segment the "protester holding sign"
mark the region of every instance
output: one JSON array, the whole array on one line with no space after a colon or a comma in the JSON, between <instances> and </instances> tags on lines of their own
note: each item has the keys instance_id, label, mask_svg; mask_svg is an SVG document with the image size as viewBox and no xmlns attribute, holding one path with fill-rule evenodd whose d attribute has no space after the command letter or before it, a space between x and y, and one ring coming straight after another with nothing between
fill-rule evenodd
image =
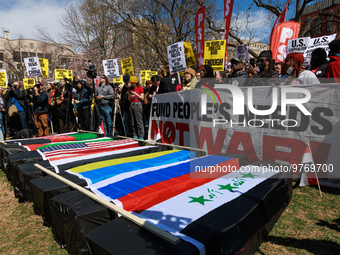
<instances>
[{"instance_id":1,"label":"protester holding sign","mask_svg":"<svg viewBox=\"0 0 340 255\"><path fill-rule=\"evenodd\" d=\"M132 126L134 130L134 139L138 138L142 140L144 139L144 135L143 114L143 110L142 103L141 103L144 99L144 91L143 87L138 84L138 80L136 76L131 76L130 79L131 86L128 93L128 99L130 102L130 111L132 123Z\"/></svg>"},{"instance_id":2,"label":"protester holding sign","mask_svg":"<svg viewBox=\"0 0 340 255\"><path fill-rule=\"evenodd\" d=\"M27 109L27 105L25 103L25 93L23 89L18 81L14 81L12 85L8 86L7 90L3 98L7 102L5 106L7 113L9 113L9 118L10 124L13 129L14 134L17 139L17 133L22 129L28 129L25 110ZM14 111L9 111L10 107L14 108L14 106L15 106L17 110L16 112L18 113L14 113Z\"/></svg>"},{"instance_id":3,"label":"protester holding sign","mask_svg":"<svg viewBox=\"0 0 340 255\"><path fill-rule=\"evenodd\" d=\"M43 87L40 83L37 83L34 87L34 99L35 113L34 115L35 123L39 137L44 136L48 136L49 134L48 119L48 96Z\"/></svg>"}]
</instances>

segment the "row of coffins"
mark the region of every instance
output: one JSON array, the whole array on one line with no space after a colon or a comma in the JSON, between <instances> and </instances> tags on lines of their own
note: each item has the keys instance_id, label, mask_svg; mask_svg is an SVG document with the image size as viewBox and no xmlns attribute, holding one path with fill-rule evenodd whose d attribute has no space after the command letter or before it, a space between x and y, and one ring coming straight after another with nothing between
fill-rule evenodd
<instances>
[{"instance_id":1,"label":"row of coffins","mask_svg":"<svg viewBox=\"0 0 340 255\"><path fill-rule=\"evenodd\" d=\"M23 151L9 154L7 161L11 167L4 168L11 171L21 201L33 201L35 212L43 217L45 224L51 227L55 240L71 254L222 254L253 253L268 234L280 215L291 199L291 180L287 173L262 172L268 162L256 162L249 165L247 155L226 154L212 155L199 157L193 152L182 150L165 150L159 146L138 146L137 142L124 139L86 142L84 143L116 143L111 149L101 150L101 145L92 151L76 142L78 148L70 148L62 144L51 144L37 147L31 146L32 152L37 152L42 158L30 156ZM180 242L175 244L169 242L124 218L118 217L117 213L94 201L80 192L46 174L34 166L36 163L85 188L92 192L164 230L180 238ZM230 170L218 174L204 171L208 165ZM24 157L31 157L36 159L25 161L20 158L20 154ZM246 166L249 172L242 172L241 168ZM269 163L274 166L278 164Z\"/></svg>"}]
</instances>

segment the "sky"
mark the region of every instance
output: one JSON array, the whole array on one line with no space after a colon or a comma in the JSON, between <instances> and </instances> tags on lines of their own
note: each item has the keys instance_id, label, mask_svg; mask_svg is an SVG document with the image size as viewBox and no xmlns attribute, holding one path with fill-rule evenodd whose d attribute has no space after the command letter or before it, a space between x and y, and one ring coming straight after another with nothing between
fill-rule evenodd
<instances>
[{"instance_id":1,"label":"sky","mask_svg":"<svg viewBox=\"0 0 340 255\"><path fill-rule=\"evenodd\" d=\"M58 20L61 16L63 12L63 8L69 3L73 1L71 0L0 0L0 37L4 36L3 35L1 30L5 29L10 30L11 39L17 39L21 37L25 39L37 39L36 35L36 26L47 28L50 33L56 40L57 34L63 31L59 24ZM254 24L254 29L257 29L261 32L258 34L266 34L270 33L271 27L269 26L264 26L263 20L264 18L263 11L256 8L252 14L252 18L257 21ZM235 0L234 7L234 13L236 8L236 5L249 6L252 0ZM223 10L223 0L216 1L220 10ZM287 20L292 17L292 6L287 15ZM282 0L283 6L286 0ZM77 2L78 0L72 0Z\"/></svg>"},{"instance_id":2,"label":"sky","mask_svg":"<svg viewBox=\"0 0 340 255\"><path fill-rule=\"evenodd\" d=\"M25 39L38 39L34 34L36 30L35 27L39 26L47 28L50 33L55 36L63 30L58 23L58 19L62 14L64 6L72 0L0 0L0 36L3 37L2 29L10 30L11 39L17 39L21 36Z\"/></svg>"}]
</instances>

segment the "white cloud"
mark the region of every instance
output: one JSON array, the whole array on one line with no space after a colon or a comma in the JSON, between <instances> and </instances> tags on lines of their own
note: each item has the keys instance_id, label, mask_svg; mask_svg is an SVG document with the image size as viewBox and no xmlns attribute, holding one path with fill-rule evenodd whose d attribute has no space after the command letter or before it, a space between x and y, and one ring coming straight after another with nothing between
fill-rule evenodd
<instances>
[{"instance_id":1,"label":"white cloud","mask_svg":"<svg viewBox=\"0 0 340 255\"><path fill-rule=\"evenodd\" d=\"M21 35L26 39L36 39L35 35L36 31L35 27L38 26L42 27L47 28L51 35L55 36L62 31L62 29L58 22L58 19L61 15L63 11L63 7L71 0L64 0L60 1L56 0L18 0L11 4L8 9L0 9L0 28L10 30L11 35L11 39L17 39Z\"/></svg>"}]
</instances>

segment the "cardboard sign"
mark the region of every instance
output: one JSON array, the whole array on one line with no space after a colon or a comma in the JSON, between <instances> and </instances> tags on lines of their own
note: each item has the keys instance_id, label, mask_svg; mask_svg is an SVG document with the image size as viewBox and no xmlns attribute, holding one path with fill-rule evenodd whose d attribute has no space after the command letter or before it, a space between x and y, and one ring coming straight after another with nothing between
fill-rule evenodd
<instances>
[{"instance_id":1,"label":"cardboard sign","mask_svg":"<svg viewBox=\"0 0 340 255\"><path fill-rule=\"evenodd\" d=\"M48 59L39 58L39 61L42 73L42 77L44 78L48 78L49 76L48 77L49 71L49 63Z\"/></svg>"},{"instance_id":2,"label":"cardboard sign","mask_svg":"<svg viewBox=\"0 0 340 255\"><path fill-rule=\"evenodd\" d=\"M39 60L38 57L30 57L28 58L24 58L24 61L27 73L27 77L31 77L42 76L42 72L40 66Z\"/></svg>"},{"instance_id":3,"label":"cardboard sign","mask_svg":"<svg viewBox=\"0 0 340 255\"><path fill-rule=\"evenodd\" d=\"M56 79L60 80L66 78L72 80L73 80L73 74L72 70L66 69L55 69L55 79L58 80Z\"/></svg>"},{"instance_id":4,"label":"cardboard sign","mask_svg":"<svg viewBox=\"0 0 340 255\"><path fill-rule=\"evenodd\" d=\"M110 59L108 60L103 60L104 74L109 78L107 79L112 79L120 77L119 76L119 70L118 66L117 59Z\"/></svg>"},{"instance_id":5,"label":"cardboard sign","mask_svg":"<svg viewBox=\"0 0 340 255\"><path fill-rule=\"evenodd\" d=\"M114 83L118 83L123 85L123 76L121 75L120 74L119 78L114 78Z\"/></svg>"},{"instance_id":6,"label":"cardboard sign","mask_svg":"<svg viewBox=\"0 0 340 255\"><path fill-rule=\"evenodd\" d=\"M134 76L133 66L132 59L130 56L129 58L123 59L121 60L121 64L123 75L129 74L127 75L131 76Z\"/></svg>"},{"instance_id":7,"label":"cardboard sign","mask_svg":"<svg viewBox=\"0 0 340 255\"><path fill-rule=\"evenodd\" d=\"M236 48L237 58L241 58L245 60L247 63L248 61L248 44L243 44L241 45L237 45Z\"/></svg>"},{"instance_id":8,"label":"cardboard sign","mask_svg":"<svg viewBox=\"0 0 340 255\"><path fill-rule=\"evenodd\" d=\"M35 79L33 78L25 78L23 79L24 89L29 89L34 87L35 85Z\"/></svg>"},{"instance_id":9,"label":"cardboard sign","mask_svg":"<svg viewBox=\"0 0 340 255\"><path fill-rule=\"evenodd\" d=\"M216 40L212 41L206 41L205 43L204 58L204 64L206 65L210 65L213 69L215 71L224 71L224 66L226 45L226 41L224 40Z\"/></svg>"},{"instance_id":10,"label":"cardboard sign","mask_svg":"<svg viewBox=\"0 0 340 255\"><path fill-rule=\"evenodd\" d=\"M185 57L184 48L183 42L177 42L179 43L175 43L167 47L168 61L169 63L170 73L175 73L183 71L185 71L186 67L186 61Z\"/></svg>"},{"instance_id":11,"label":"cardboard sign","mask_svg":"<svg viewBox=\"0 0 340 255\"><path fill-rule=\"evenodd\" d=\"M185 55L186 62L186 66L189 67L197 64L196 60L191 44L189 40L183 42Z\"/></svg>"},{"instance_id":12,"label":"cardboard sign","mask_svg":"<svg viewBox=\"0 0 340 255\"><path fill-rule=\"evenodd\" d=\"M147 81L146 78L146 72L148 71L152 71L150 70L141 70L140 73L140 77L141 85L144 86L146 81Z\"/></svg>"},{"instance_id":13,"label":"cardboard sign","mask_svg":"<svg viewBox=\"0 0 340 255\"><path fill-rule=\"evenodd\" d=\"M155 75L158 75L158 72L156 71L146 71L145 82L151 80L151 77Z\"/></svg>"},{"instance_id":14,"label":"cardboard sign","mask_svg":"<svg viewBox=\"0 0 340 255\"><path fill-rule=\"evenodd\" d=\"M0 70L0 86L4 89L8 88L7 87L7 82L8 84L7 80L7 77L6 70Z\"/></svg>"}]
</instances>

